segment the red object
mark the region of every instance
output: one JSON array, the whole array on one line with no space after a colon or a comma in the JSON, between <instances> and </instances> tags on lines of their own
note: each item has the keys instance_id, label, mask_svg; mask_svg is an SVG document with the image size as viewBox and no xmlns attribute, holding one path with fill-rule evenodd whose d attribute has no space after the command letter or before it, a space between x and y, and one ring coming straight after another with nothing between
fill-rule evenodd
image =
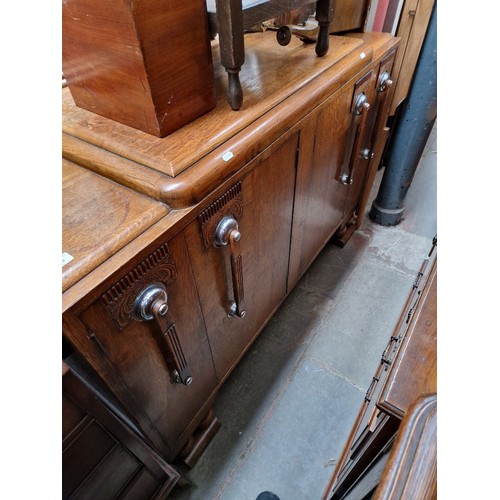
<instances>
[{"instance_id":1,"label":"red object","mask_svg":"<svg viewBox=\"0 0 500 500\"><path fill-rule=\"evenodd\" d=\"M377 32L382 32L387 11L389 3L389 0L379 0L373 24L372 31Z\"/></svg>"}]
</instances>

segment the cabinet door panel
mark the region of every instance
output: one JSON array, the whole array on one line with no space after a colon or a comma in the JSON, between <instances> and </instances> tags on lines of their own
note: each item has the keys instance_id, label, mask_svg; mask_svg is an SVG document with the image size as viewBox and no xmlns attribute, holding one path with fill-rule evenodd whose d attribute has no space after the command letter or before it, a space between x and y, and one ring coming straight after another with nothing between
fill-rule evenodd
<instances>
[{"instance_id":1,"label":"cabinet door panel","mask_svg":"<svg viewBox=\"0 0 500 500\"><path fill-rule=\"evenodd\" d=\"M242 271L245 300L245 317L228 317L228 308L234 298L230 261L231 251L229 247L215 247L212 241L205 243L200 221L195 221L183 231L187 242L216 370L219 380L223 380L255 337L286 294L295 173L296 156L298 144L297 132L261 158L256 159L256 166L242 179L237 200L222 196L204 212L212 214L233 213L238 224L238 229L241 234ZM240 203L240 207L231 209L233 203Z\"/></svg>"},{"instance_id":2,"label":"cabinet door panel","mask_svg":"<svg viewBox=\"0 0 500 500\"><path fill-rule=\"evenodd\" d=\"M173 459L187 438L179 439L215 388L216 379L208 343L183 237L179 235L170 240L167 246L160 247L170 255L169 270L160 272L155 265L150 266L149 271L141 276L152 256L140 263L98 300L80 314L80 319L90 334L95 336L100 346L130 392L161 435L170 451L169 459ZM166 283L169 316L175 324L178 342L193 380L190 385L172 382L172 376L155 336L157 325L152 321L137 321L131 313L131 304L140 291L152 283ZM117 298L113 302L110 297Z\"/></svg>"},{"instance_id":3,"label":"cabinet door panel","mask_svg":"<svg viewBox=\"0 0 500 500\"><path fill-rule=\"evenodd\" d=\"M315 130L313 151L306 156L300 156L297 187L301 191L296 193L296 198L305 201L295 206L294 221L294 246L298 241L299 249L294 248L296 254L300 254L297 277L302 274L337 228L341 222L348 188L340 183L339 179L345 154L349 128L351 123L350 109L353 90L351 85L330 98L315 112L317 121L308 120L307 125ZM304 150L301 144L301 155Z\"/></svg>"},{"instance_id":4,"label":"cabinet door panel","mask_svg":"<svg viewBox=\"0 0 500 500\"><path fill-rule=\"evenodd\" d=\"M374 125L373 120L376 114L374 99L374 84L376 76L373 71L369 71L362 76L355 84L354 93L351 108L352 123L356 131L356 136L350 152L349 165L349 180L348 191L344 211L344 216L353 213L355 207L359 199L363 187L365 183L365 177L371 154L370 146L371 134ZM369 109L360 108L358 112L356 110L358 99L363 96L369 105Z\"/></svg>"},{"instance_id":5,"label":"cabinet door panel","mask_svg":"<svg viewBox=\"0 0 500 500\"><path fill-rule=\"evenodd\" d=\"M393 90L392 71L396 54L395 49L382 59L372 77L372 107L370 110L370 116L367 127L366 146L370 153L370 157L364 178L363 187L360 199L355 208L357 214L356 229L360 226L363 218L373 184L382 156L389 130L386 126L390 102L390 98Z\"/></svg>"}]
</instances>

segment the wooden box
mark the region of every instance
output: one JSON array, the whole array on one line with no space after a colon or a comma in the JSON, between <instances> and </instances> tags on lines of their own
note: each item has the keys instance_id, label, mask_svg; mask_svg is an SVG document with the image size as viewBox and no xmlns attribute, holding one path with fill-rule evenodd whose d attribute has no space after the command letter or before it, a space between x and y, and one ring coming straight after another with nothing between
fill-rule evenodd
<instances>
[{"instance_id":1,"label":"wooden box","mask_svg":"<svg viewBox=\"0 0 500 500\"><path fill-rule=\"evenodd\" d=\"M368 0L336 0L334 18L330 24L329 31L331 33L340 33L348 31L359 30L363 27L364 24L368 6Z\"/></svg>"},{"instance_id":2,"label":"wooden box","mask_svg":"<svg viewBox=\"0 0 500 500\"><path fill-rule=\"evenodd\" d=\"M77 106L159 137L167 135L215 107L216 97L207 17L204 0L192 0L188 2L178 2L174 0L65 0L62 5L62 24L63 72L72 95Z\"/></svg>"}]
</instances>

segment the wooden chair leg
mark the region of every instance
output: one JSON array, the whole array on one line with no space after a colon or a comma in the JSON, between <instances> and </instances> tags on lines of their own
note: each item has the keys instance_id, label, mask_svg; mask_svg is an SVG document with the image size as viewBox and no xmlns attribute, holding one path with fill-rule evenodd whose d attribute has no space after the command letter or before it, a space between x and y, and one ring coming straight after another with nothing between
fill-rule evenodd
<instances>
[{"instance_id":1,"label":"wooden chair leg","mask_svg":"<svg viewBox=\"0 0 500 500\"><path fill-rule=\"evenodd\" d=\"M245 60L243 19L242 0L216 0L216 10L220 49L221 63L228 74L228 78L227 97L229 104L233 110L239 110L243 102L243 93L239 77L239 73Z\"/></svg>"},{"instance_id":2,"label":"wooden chair leg","mask_svg":"<svg viewBox=\"0 0 500 500\"><path fill-rule=\"evenodd\" d=\"M320 57L324 56L329 51L329 26L334 17L335 6L336 0L318 0L316 4L316 17L319 27L319 32L316 44L316 54Z\"/></svg>"}]
</instances>

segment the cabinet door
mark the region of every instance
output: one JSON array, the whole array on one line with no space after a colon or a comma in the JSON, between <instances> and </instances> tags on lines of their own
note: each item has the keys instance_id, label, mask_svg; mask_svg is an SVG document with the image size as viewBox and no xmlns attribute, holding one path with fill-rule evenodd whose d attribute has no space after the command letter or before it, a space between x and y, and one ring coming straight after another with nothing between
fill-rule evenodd
<instances>
[{"instance_id":1,"label":"cabinet door","mask_svg":"<svg viewBox=\"0 0 500 500\"><path fill-rule=\"evenodd\" d=\"M302 123L303 132L301 139L299 164L296 187L290 272L290 285L293 286L341 224L345 216L346 200L352 187L350 182L353 177L354 152L359 145L359 140L365 118L353 112L358 98L363 95L363 87L348 85L325 101L317 110L312 112Z\"/></svg>"},{"instance_id":2,"label":"cabinet door","mask_svg":"<svg viewBox=\"0 0 500 500\"><path fill-rule=\"evenodd\" d=\"M188 247L216 370L219 381L223 381L275 310L287 292L287 280L298 140L298 131L279 141L245 168L246 174L206 208L195 221L186 227L184 232ZM236 249L234 245L220 245L215 238L218 228L232 218L237 224L237 231L241 236ZM240 309L233 316L229 310L234 302L239 302Z\"/></svg>"},{"instance_id":3,"label":"cabinet door","mask_svg":"<svg viewBox=\"0 0 500 500\"><path fill-rule=\"evenodd\" d=\"M356 228L360 226L368 201L373 184L382 156L390 129L386 127L388 116L390 100L393 90L392 72L396 53L396 48L383 57L373 73L372 80L372 93L370 115L368 120L364 147L368 153L370 159L364 175L364 182L359 201L356 197L356 207L354 207L357 215Z\"/></svg>"},{"instance_id":4,"label":"cabinet door","mask_svg":"<svg viewBox=\"0 0 500 500\"><path fill-rule=\"evenodd\" d=\"M99 348L101 355L98 360L93 351L85 352L85 345L80 338L78 348L100 373L106 375L109 371L105 364L111 365L116 377L104 380L115 394L128 394L137 404L135 408L127 407L127 401L122 401L133 416L137 416L137 406L144 418L139 417L139 422L145 432L149 432L148 425L160 436L166 446L166 458L171 461L184 445L198 423L204 416L200 411L216 387L216 378L184 239L182 235L178 235L132 264L97 300L77 315L87 334Z\"/></svg>"},{"instance_id":5,"label":"cabinet door","mask_svg":"<svg viewBox=\"0 0 500 500\"><path fill-rule=\"evenodd\" d=\"M353 214L365 183L365 178L371 155L370 147L371 131L373 127L373 119L376 115L373 110L374 80L374 71L368 71L356 82L350 109L351 121L343 168L339 178L340 182L346 186L347 192L343 213L344 218Z\"/></svg>"}]
</instances>

